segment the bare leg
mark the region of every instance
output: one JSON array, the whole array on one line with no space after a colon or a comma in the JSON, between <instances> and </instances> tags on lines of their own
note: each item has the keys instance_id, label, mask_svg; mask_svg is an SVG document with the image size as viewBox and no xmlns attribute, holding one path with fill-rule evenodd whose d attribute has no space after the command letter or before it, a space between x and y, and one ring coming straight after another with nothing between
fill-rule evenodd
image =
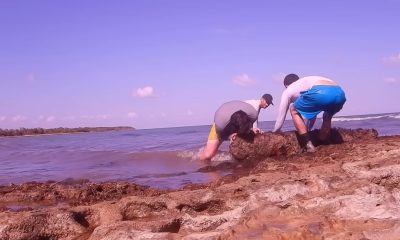
<instances>
[{"instance_id":1,"label":"bare leg","mask_svg":"<svg viewBox=\"0 0 400 240\"><path fill-rule=\"evenodd\" d=\"M200 158L200 160L205 161L210 161L216 154L218 150L218 149L222 142L219 140L208 140L206 145Z\"/></svg>"},{"instance_id":2,"label":"bare leg","mask_svg":"<svg viewBox=\"0 0 400 240\"><path fill-rule=\"evenodd\" d=\"M310 140L307 130L307 128L301 116L293 106L291 106L290 110L295 127L298 132L300 136L300 145L304 145L301 147L305 149L302 150L309 152L314 152L316 151L315 147Z\"/></svg>"},{"instance_id":3,"label":"bare leg","mask_svg":"<svg viewBox=\"0 0 400 240\"><path fill-rule=\"evenodd\" d=\"M316 117L310 120L307 120L306 127L307 127L307 131L311 131L311 130L313 127L315 123L316 119Z\"/></svg>"},{"instance_id":4,"label":"bare leg","mask_svg":"<svg viewBox=\"0 0 400 240\"><path fill-rule=\"evenodd\" d=\"M292 118L294 124L296 129L300 135L307 133L307 129L303 120L301 116L293 106L291 106L290 109L291 114Z\"/></svg>"},{"instance_id":5,"label":"bare leg","mask_svg":"<svg viewBox=\"0 0 400 240\"><path fill-rule=\"evenodd\" d=\"M331 125L332 115L325 112L324 111L323 118L323 122L321 128L319 132L319 139L322 140L327 140L330 136Z\"/></svg>"}]
</instances>

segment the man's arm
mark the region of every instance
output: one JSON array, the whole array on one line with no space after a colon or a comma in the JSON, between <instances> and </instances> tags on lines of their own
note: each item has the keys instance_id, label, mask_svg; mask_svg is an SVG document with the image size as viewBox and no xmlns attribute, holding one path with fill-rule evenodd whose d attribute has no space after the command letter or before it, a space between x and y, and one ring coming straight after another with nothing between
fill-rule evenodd
<instances>
[{"instance_id":1,"label":"man's arm","mask_svg":"<svg viewBox=\"0 0 400 240\"><path fill-rule=\"evenodd\" d=\"M290 103L290 97L286 89L282 94L277 118L273 132L275 132L280 131L282 127L285 120L286 116Z\"/></svg>"},{"instance_id":2,"label":"man's arm","mask_svg":"<svg viewBox=\"0 0 400 240\"><path fill-rule=\"evenodd\" d=\"M258 117L257 120L253 123L253 127L254 129L258 128Z\"/></svg>"}]
</instances>

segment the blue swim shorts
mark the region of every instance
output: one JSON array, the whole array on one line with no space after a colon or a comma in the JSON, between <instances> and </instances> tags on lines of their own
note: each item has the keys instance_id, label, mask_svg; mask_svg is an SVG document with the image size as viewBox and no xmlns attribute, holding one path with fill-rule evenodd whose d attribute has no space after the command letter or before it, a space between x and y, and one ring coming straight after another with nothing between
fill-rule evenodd
<instances>
[{"instance_id":1,"label":"blue swim shorts","mask_svg":"<svg viewBox=\"0 0 400 240\"><path fill-rule=\"evenodd\" d=\"M343 106L346 101L345 93L339 86L333 85L316 85L309 90L305 92L301 93L300 97L294 102L294 106L297 111L302 115L302 117L309 120L314 118L322 111L326 112L332 116L341 110Z\"/></svg>"}]
</instances>

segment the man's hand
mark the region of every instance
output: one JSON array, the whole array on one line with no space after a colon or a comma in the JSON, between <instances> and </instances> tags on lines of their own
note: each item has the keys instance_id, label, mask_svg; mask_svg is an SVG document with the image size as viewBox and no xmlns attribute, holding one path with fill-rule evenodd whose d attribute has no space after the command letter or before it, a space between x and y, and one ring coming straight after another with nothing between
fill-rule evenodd
<instances>
[{"instance_id":1,"label":"man's hand","mask_svg":"<svg viewBox=\"0 0 400 240\"><path fill-rule=\"evenodd\" d=\"M256 134L260 134L265 133L259 128L252 128L252 131Z\"/></svg>"},{"instance_id":2,"label":"man's hand","mask_svg":"<svg viewBox=\"0 0 400 240\"><path fill-rule=\"evenodd\" d=\"M231 143L236 139L237 133L234 133L229 136L230 142Z\"/></svg>"}]
</instances>

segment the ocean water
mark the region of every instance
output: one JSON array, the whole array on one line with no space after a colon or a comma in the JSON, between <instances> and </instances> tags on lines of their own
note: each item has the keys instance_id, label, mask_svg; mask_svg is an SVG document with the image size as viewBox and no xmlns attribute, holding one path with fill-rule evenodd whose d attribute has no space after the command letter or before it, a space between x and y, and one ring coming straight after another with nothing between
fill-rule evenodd
<instances>
[{"instance_id":1,"label":"ocean water","mask_svg":"<svg viewBox=\"0 0 400 240\"><path fill-rule=\"evenodd\" d=\"M113 132L70 134L14 137L0 137L0 185L16 184L31 181L45 182L50 180L61 181L68 178L87 179L97 182L108 181L128 181L159 188L178 188L188 183L205 183L230 173L228 170L205 173L198 171L204 164L197 160L207 138L210 126L191 126L185 127L152 129L142 130L132 130ZM379 114L337 117L333 118L333 127L356 128L376 128L380 135L400 135L400 113L390 113L388 114ZM218 154L213 160L212 165L225 161L234 161L228 153L228 143L224 142ZM265 131L271 131L275 121L265 121L258 125ZM285 122L284 130L294 130L292 122L290 120ZM319 128L322 121L318 120L315 127Z\"/></svg>"}]
</instances>

